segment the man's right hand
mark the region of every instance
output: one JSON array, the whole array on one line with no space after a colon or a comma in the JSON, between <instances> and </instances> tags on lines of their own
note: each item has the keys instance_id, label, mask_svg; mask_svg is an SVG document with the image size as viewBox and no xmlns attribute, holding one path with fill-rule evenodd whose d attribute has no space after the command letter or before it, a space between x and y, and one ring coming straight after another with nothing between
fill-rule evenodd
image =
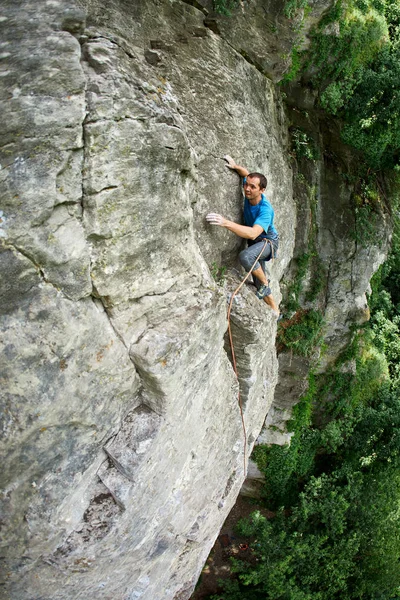
<instances>
[{"instance_id":1,"label":"man's right hand","mask_svg":"<svg viewBox=\"0 0 400 600\"><path fill-rule=\"evenodd\" d=\"M227 164L225 166L230 169L235 170L237 165L236 164L232 157L230 155L226 155L223 157Z\"/></svg>"},{"instance_id":2,"label":"man's right hand","mask_svg":"<svg viewBox=\"0 0 400 600\"><path fill-rule=\"evenodd\" d=\"M206 215L206 219L210 224L215 225L224 226L225 222L225 220L223 216L217 213L210 213Z\"/></svg>"}]
</instances>

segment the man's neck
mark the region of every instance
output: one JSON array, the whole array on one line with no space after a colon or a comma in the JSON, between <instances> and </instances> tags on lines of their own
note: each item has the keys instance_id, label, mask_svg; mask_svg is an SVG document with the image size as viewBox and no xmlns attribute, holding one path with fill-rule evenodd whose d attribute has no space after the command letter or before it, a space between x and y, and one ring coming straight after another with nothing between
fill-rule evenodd
<instances>
[{"instance_id":1,"label":"man's neck","mask_svg":"<svg viewBox=\"0 0 400 600\"><path fill-rule=\"evenodd\" d=\"M262 199L262 192L259 197L255 199L249 200L251 199L248 199L250 204L253 206L254 206L260 203Z\"/></svg>"}]
</instances>

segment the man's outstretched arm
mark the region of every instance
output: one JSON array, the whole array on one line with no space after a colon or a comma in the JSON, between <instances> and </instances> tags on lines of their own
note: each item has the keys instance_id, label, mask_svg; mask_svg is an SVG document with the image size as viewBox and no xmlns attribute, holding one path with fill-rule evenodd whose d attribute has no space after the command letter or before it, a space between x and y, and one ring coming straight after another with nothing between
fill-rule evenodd
<instances>
[{"instance_id":1,"label":"man's outstretched arm","mask_svg":"<svg viewBox=\"0 0 400 600\"><path fill-rule=\"evenodd\" d=\"M206 220L211 224L220 226L226 228L242 238L254 240L263 232L263 228L259 225L255 225L251 227L235 223L226 219L221 215L217 213L210 213L206 215Z\"/></svg>"},{"instance_id":2,"label":"man's outstretched arm","mask_svg":"<svg viewBox=\"0 0 400 600\"><path fill-rule=\"evenodd\" d=\"M250 173L249 172L246 168L236 164L232 157L228 155L226 155L222 158L227 162L226 167L232 170L234 170L242 177L246 177Z\"/></svg>"},{"instance_id":3,"label":"man's outstretched arm","mask_svg":"<svg viewBox=\"0 0 400 600\"><path fill-rule=\"evenodd\" d=\"M226 228L242 238L254 240L262 233L263 229L260 225L255 225L251 227L235 223L226 219L221 215L217 213L210 213L206 216L206 220L211 224L220 226ZM237 172L242 177L246 177L250 173L246 168L236 164L232 157L226 154L223 159L227 162L226 167Z\"/></svg>"}]
</instances>

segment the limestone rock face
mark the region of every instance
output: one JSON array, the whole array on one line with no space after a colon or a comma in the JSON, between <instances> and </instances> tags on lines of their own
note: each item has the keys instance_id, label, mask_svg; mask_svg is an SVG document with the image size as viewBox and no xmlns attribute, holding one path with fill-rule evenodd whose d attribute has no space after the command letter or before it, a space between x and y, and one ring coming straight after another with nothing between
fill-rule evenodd
<instances>
[{"instance_id":1,"label":"limestone rock face","mask_svg":"<svg viewBox=\"0 0 400 600\"><path fill-rule=\"evenodd\" d=\"M273 295L280 301L279 283L293 256L299 210L294 199L287 115L279 91L265 74L283 73L267 55L262 68L221 17L219 29L205 20L206 3L169 0L114 0L3 0L0 19L2 34L0 164L0 269L2 452L6 456L1 475L5 597L14 600L98 599L186 600L191 594L204 561L243 484L249 456L271 406L279 373L275 349L276 321L266 305L256 299L253 287L245 285L233 300L232 329L239 376L237 382L226 337L226 305L243 276L235 264L242 240L227 231L206 224L205 215L212 210L239 222L243 200L238 176L226 168L222 156L228 152L241 164L268 175L267 195L274 207L281 241L278 259L270 266ZM352 289L362 299L366 279L353 279ZM334 312L341 291L332 280L331 308ZM245 27L247 15L234 14L238 34ZM330 5L322 1L313 3L315 19ZM250 27L256 28L258 4ZM366 257L372 269L379 259ZM237 403L240 390L243 420ZM259 32L255 51L261 49ZM322 220L329 227L329 213Z\"/></svg>"},{"instance_id":2,"label":"limestone rock face","mask_svg":"<svg viewBox=\"0 0 400 600\"><path fill-rule=\"evenodd\" d=\"M182 2L79 2L23 0L3 3L1 26L4 30L1 148L1 271L3 449L8 461L2 470L6 597L15 599L98 598L163 600L188 597L214 540L242 485L245 465L272 401L278 371L274 346L276 322L264 303L258 302L251 287L239 292L232 310L247 447L238 404L238 389L225 340L227 299L243 275L232 270L224 288L214 283L209 267L233 267L240 244L238 237L205 224L205 214L213 209L239 221L242 203L239 178L225 167L222 155L229 152L241 163L265 172L269 179L268 196L276 208L277 226L286 241L272 270L274 294L279 297L278 282L293 252L295 209L291 191L291 171L286 152L288 136L283 106L272 84L203 23L204 12Z\"/></svg>"},{"instance_id":3,"label":"limestone rock face","mask_svg":"<svg viewBox=\"0 0 400 600\"><path fill-rule=\"evenodd\" d=\"M290 8L289 4L280 0L263 0L263 2L239 2L229 8L229 15L219 14L214 11L212 0L200 0L197 4L201 6L206 14L205 25L224 39L247 60L274 82L279 82L290 72L292 65L292 49L303 50L307 49L310 44L309 34L312 28L334 5L334 0L310 0L307 4L307 9L294 7Z\"/></svg>"}]
</instances>

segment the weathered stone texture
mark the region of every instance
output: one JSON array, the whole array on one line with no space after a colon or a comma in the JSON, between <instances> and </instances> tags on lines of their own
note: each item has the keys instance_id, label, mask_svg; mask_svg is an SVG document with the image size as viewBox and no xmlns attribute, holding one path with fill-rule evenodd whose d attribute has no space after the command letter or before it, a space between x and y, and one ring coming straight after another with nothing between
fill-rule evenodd
<instances>
[{"instance_id":1,"label":"weathered stone texture","mask_svg":"<svg viewBox=\"0 0 400 600\"><path fill-rule=\"evenodd\" d=\"M277 372L274 344L276 324L267 307L255 300L254 290L246 288L238 294L232 314L247 437L246 450L237 398L238 388L225 346L227 295L240 282L240 274L232 270L224 290L215 284L208 269L213 262L232 268L239 248L238 237L206 225L204 215L212 209L240 219L241 201L239 178L225 168L222 156L228 152L252 168L267 172L270 197L277 210L277 224L285 240L280 259L272 268L274 293L279 297L278 280L290 259L294 238L291 172L286 156L287 131L283 106L271 83L203 23L204 13L182 2L24 2L3 4L5 67L3 74L1 148L2 222L2 379L4 427L2 446L8 461L2 472L6 597L20 600L70 598L80 594L87 598L187 598L223 521L236 498L244 478L244 449L247 460L273 398Z\"/></svg>"},{"instance_id":2,"label":"weathered stone texture","mask_svg":"<svg viewBox=\"0 0 400 600\"><path fill-rule=\"evenodd\" d=\"M334 0L312 0L307 3L307 9L303 8L297 9L293 7L288 13L289 4L280 0L264 0L260 2L239 2L229 10L229 15L218 14L213 9L213 0L201 0L201 4L207 16L204 22L213 32L217 33L248 61L275 83L281 81L290 70L292 65L292 49L304 50L310 46L309 34L312 28L334 4Z\"/></svg>"}]
</instances>

